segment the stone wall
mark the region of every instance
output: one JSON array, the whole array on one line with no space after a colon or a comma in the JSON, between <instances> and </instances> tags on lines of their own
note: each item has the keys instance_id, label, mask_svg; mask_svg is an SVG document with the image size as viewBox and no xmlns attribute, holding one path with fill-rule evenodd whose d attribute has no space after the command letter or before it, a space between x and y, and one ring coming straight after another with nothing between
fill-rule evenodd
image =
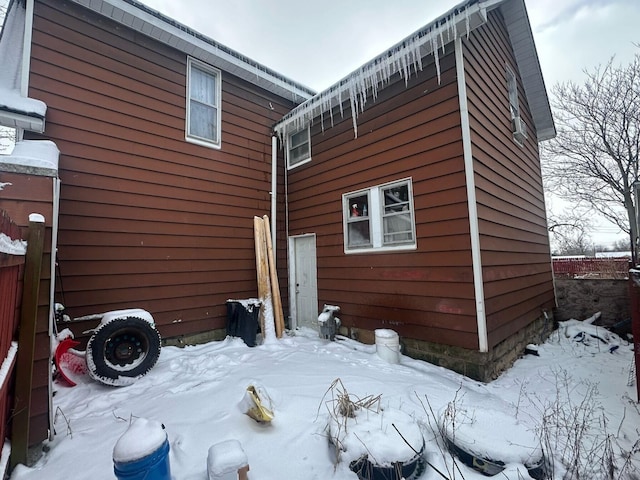
<instances>
[{"instance_id":1,"label":"stone wall","mask_svg":"<svg viewBox=\"0 0 640 480\"><path fill-rule=\"evenodd\" d=\"M563 278L555 277L557 307L554 314L556 321L564 321L570 319L583 320L598 312L602 314L597 324L609 326L621 321L630 318L629 284L628 280L604 279L585 279Z\"/></svg>"}]
</instances>

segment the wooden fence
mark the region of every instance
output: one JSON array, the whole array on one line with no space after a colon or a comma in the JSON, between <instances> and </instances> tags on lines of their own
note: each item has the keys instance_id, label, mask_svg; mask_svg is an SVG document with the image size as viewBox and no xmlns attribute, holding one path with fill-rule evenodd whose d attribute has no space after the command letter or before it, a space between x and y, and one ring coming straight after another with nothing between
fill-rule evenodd
<instances>
[{"instance_id":1,"label":"wooden fence","mask_svg":"<svg viewBox=\"0 0 640 480\"><path fill-rule=\"evenodd\" d=\"M5 253L0 248L0 360L2 364L0 371L0 441L2 442L9 436L10 410L13 404L15 361L18 348L17 333L20 316L20 300L22 296L22 281L24 270L25 254ZM21 239L20 228L11 221L6 212L0 210L0 235L5 240L14 239ZM0 459L1 464L6 465L7 460L7 449L3 449Z\"/></svg>"},{"instance_id":2,"label":"wooden fence","mask_svg":"<svg viewBox=\"0 0 640 480\"><path fill-rule=\"evenodd\" d=\"M629 258L553 258L553 271L555 276L574 278L578 277L612 279L623 279L628 277L629 265Z\"/></svg>"}]
</instances>

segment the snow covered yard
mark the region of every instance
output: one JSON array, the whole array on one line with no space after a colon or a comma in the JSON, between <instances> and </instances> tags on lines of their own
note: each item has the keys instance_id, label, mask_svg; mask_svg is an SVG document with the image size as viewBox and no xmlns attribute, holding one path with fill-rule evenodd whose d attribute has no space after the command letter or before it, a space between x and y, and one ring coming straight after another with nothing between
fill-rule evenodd
<instances>
[{"instance_id":1,"label":"snow covered yard","mask_svg":"<svg viewBox=\"0 0 640 480\"><path fill-rule=\"evenodd\" d=\"M399 364L389 364L376 355L375 347L340 337L335 343L320 339L309 329L250 349L239 338L184 348L166 347L151 372L131 386L114 388L82 378L75 388L57 385L54 400L56 436L39 462L32 468L17 466L11 480L50 479L114 479L112 455L114 446L136 416L164 423L169 440L171 473L174 480L207 480L207 453L210 446L229 439L239 440L249 460L249 480L357 479L345 462L334 464L335 454L329 446L326 427L329 422L334 380L339 379L348 393L359 398L381 395L379 405L386 410L401 411L417 422L424 438L427 465L419 479L444 478L432 468L436 468L447 478L481 479L486 477L455 460L446 450L437 423L445 412L466 415L463 445L468 450L502 453L508 467L494 478L524 479L531 478L512 453L523 448L513 442L516 427L540 435L545 453L553 452L553 478L560 479L573 464L581 469L579 478L629 478L640 469L639 437L640 407L636 401L635 385L628 386L633 346L606 331L569 321L538 349L539 356L527 355L495 381L487 385L467 379L451 371L403 356ZM249 384L263 387L271 398L275 416L271 424L258 424L238 407ZM397 430L388 429L370 442L404 443ZM366 449L373 451L380 445L369 444ZM610 469L613 477L603 473Z\"/></svg>"}]
</instances>

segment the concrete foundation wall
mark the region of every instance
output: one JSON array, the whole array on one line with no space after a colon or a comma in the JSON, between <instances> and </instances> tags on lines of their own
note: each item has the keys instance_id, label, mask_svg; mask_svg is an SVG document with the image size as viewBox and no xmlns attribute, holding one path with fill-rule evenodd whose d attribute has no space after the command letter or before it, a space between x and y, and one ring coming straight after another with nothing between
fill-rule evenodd
<instances>
[{"instance_id":1,"label":"concrete foundation wall","mask_svg":"<svg viewBox=\"0 0 640 480\"><path fill-rule=\"evenodd\" d=\"M491 381L512 365L514 361L524 354L525 348L528 344L539 344L544 342L553 329L554 319L550 316L546 318L542 316L514 335L506 339L489 352L483 353L478 351L406 338L400 338L402 353L413 358L424 360L430 363L455 371L471 378L485 382ZM375 332L361 329L352 329L348 332L346 331L340 332L364 343L375 344Z\"/></svg>"},{"instance_id":2,"label":"concrete foundation wall","mask_svg":"<svg viewBox=\"0 0 640 480\"><path fill-rule=\"evenodd\" d=\"M557 321L564 321L570 319L583 320L598 312L602 314L597 324L608 326L630 318L629 284L627 279L591 279L555 278L557 306L554 316Z\"/></svg>"}]
</instances>

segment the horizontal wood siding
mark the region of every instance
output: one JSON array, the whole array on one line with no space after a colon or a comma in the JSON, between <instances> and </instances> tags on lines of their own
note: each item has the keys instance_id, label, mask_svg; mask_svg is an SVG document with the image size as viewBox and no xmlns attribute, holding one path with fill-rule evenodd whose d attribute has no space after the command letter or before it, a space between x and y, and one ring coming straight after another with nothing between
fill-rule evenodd
<instances>
[{"instance_id":1,"label":"horizontal wood siding","mask_svg":"<svg viewBox=\"0 0 640 480\"><path fill-rule=\"evenodd\" d=\"M330 127L330 115L324 114L325 129L323 133L319 118L312 127L312 161L288 172L289 235L316 233L319 307L324 303L340 305L343 324L371 330L382 327L393 328L403 336L475 349L478 345L470 248L468 215L454 54L451 47L440 59L442 74L439 84L432 58L424 60L424 70L411 78L406 86L404 79L395 78L375 99L368 98L365 111L358 116L358 138L354 140L354 133L348 105L344 105L345 119L337 108L333 112L334 126ZM342 194L408 177L412 177L418 250L392 253L344 254L342 218Z\"/></svg>"},{"instance_id":2,"label":"horizontal wood siding","mask_svg":"<svg viewBox=\"0 0 640 480\"><path fill-rule=\"evenodd\" d=\"M31 402L31 414L28 438L29 445L35 445L47 438L49 425L48 396L48 377L51 366L49 350L49 336L48 332L51 248L51 236L53 216L53 178L25 174L0 172L0 183L8 184L0 191L0 204L21 230L20 238L28 238L29 215L34 212L43 215L45 220L45 236L37 314L35 360L33 371L33 386Z\"/></svg>"},{"instance_id":3,"label":"horizontal wood siding","mask_svg":"<svg viewBox=\"0 0 640 480\"><path fill-rule=\"evenodd\" d=\"M252 216L270 213L272 125L294 106L290 102L222 71L222 148L214 150L185 141L185 111L186 55L66 1L41 0L36 3L32 53L31 96L45 101L48 106L45 136L55 141L60 149L61 205L58 255L61 278L57 292L72 317L130 307L141 307L151 312L163 337L193 334L226 326L226 299L257 296ZM282 285L288 284L283 270Z\"/></svg>"},{"instance_id":4,"label":"horizontal wood siding","mask_svg":"<svg viewBox=\"0 0 640 480\"><path fill-rule=\"evenodd\" d=\"M489 346L492 347L539 317L544 309L551 310L554 305L554 296L544 199L535 129L521 83L519 101L521 114L528 128L529 137L522 147L515 142L511 133L509 102L506 75L506 65L518 72L504 22L501 13L497 10L490 13L488 24L478 29L470 40L464 42L465 71L469 108L480 235Z\"/></svg>"}]
</instances>

